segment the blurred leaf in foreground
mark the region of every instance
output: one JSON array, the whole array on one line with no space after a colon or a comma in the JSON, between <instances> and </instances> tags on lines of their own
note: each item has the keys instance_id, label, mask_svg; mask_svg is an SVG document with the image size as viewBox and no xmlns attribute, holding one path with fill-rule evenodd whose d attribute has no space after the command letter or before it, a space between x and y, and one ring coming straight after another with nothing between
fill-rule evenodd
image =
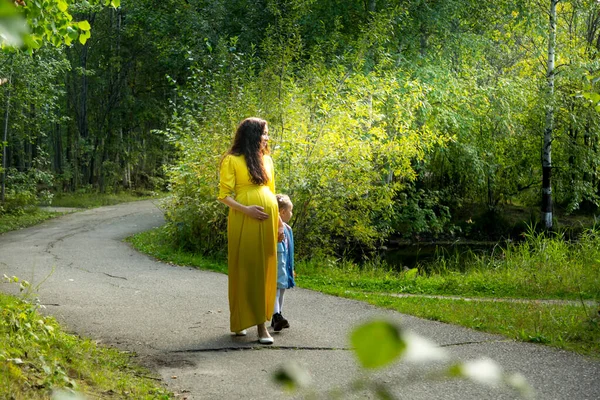
<instances>
[{"instance_id":1,"label":"blurred leaf in foreground","mask_svg":"<svg viewBox=\"0 0 600 400\"><path fill-rule=\"evenodd\" d=\"M407 346L402 336L402 332L400 327L386 321L374 321L362 325L356 328L351 334L351 344L361 364L365 368L377 368L382 367L396 360L405 350Z\"/></svg>"}]
</instances>

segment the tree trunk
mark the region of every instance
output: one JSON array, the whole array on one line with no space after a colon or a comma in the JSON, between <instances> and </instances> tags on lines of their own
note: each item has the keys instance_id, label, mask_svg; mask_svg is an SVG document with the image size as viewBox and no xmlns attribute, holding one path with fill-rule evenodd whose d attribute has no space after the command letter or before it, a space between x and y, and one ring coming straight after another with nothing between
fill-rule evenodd
<instances>
[{"instance_id":1,"label":"tree trunk","mask_svg":"<svg viewBox=\"0 0 600 400\"><path fill-rule=\"evenodd\" d=\"M61 175L63 172L63 165L62 160L63 150L61 130L61 125L57 121L54 125L54 173Z\"/></svg>"},{"instance_id":2,"label":"tree trunk","mask_svg":"<svg viewBox=\"0 0 600 400\"><path fill-rule=\"evenodd\" d=\"M368 11L372 13L376 12L376 0L369 0L368 9Z\"/></svg>"},{"instance_id":3,"label":"tree trunk","mask_svg":"<svg viewBox=\"0 0 600 400\"><path fill-rule=\"evenodd\" d=\"M0 202L5 202L5 188L6 178L7 158L7 153L6 148L8 144L8 126L9 112L11 92L12 78L12 70L6 83L8 84L7 89L6 101L4 117L4 128L3 132L2 153L2 179L0 193ZM11 63L12 65L12 58Z\"/></svg>"},{"instance_id":4,"label":"tree trunk","mask_svg":"<svg viewBox=\"0 0 600 400\"><path fill-rule=\"evenodd\" d=\"M34 124L30 124L28 139L27 144L28 144L27 151L27 168L28 170L35 167L35 161L38 155L37 149L38 145L38 137ZM30 121L36 121L36 111L34 103L30 103L28 116ZM30 90L28 87L28 91Z\"/></svg>"},{"instance_id":5,"label":"tree trunk","mask_svg":"<svg viewBox=\"0 0 600 400\"><path fill-rule=\"evenodd\" d=\"M87 63L88 47L86 43L82 49L80 59L80 65L83 72L81 78L80 97L78 119L78 129L80 137L87 141L89 133L88 130L87 101L88 89L88 81L86 73L87 71ZM90 173L88 156L87 150L82 154L78 154L85 160L77 160L78 165L81 161L83 179L85 183L92 179L91 178L92 173Z\"/></svg>"},{"instance_id":6,"label":"tree trunk","mask_svg":"<svg viewBox=\"0 0 600 400\"><path fill-rule=\"evenodd\" d=\"M541 219L544 226L549 231L553 225L553 211L551 181L552 166L551 157L551 151L553 136L554 108L554 91L555 69L556 25L556 20L557 16L556 7L559 0L550 0L549 23L548 52L547 68L548 102L546 109L546 118L542 151L542 194Z\"/></svg>"},{"instance_id":7,"label":"tree trunk","mask_svg":"<svg viewBox=\"0 0 600 400\"><path fill-rule=\"evenodd\" d=\"M83 138L83 142L87 144L89 139L88 108L89 80L87 75L88 71L87 67L90 47L89 41L82 46L80 56L80 65L82 72L78 106L77 121L79 136ZM90 183L93 181L93 161L94 153L90 154L86 147L82 150L78 145L78 150L77 168L81 164L82 172L82 181ZM87 21L93 25L96 14L92 13L88 15Z\"/></svg>"},{"instance_id":8,"label":"tree trunk","mask_svg":"<svg viewBox=\"0 0 600 400\"><path fill-rule=\"evenodd\" d=\"M93 148L91 152L89 166L89 173L87 182L90 186L94 186L95 183L97 183L97 179L95 180L94 178L96 166L96 160L99 144L100 146L100 140L98 136L95 137Z\"/></svg>"},{"instance_id":9,"label":"tree trunk","mask_svg":"<svg viewBox=\"0 0 600 400\"><path fill-rule=\"evenodd\" d=\"M108 149L110 145L110 135L106 139L102 139L101 143L102 149L102 154L99 165L99 171L98 175L99 189L100 193L106 193L106 173L104 170L105 163L108 158Z\"/></svg>"}]
</instances>

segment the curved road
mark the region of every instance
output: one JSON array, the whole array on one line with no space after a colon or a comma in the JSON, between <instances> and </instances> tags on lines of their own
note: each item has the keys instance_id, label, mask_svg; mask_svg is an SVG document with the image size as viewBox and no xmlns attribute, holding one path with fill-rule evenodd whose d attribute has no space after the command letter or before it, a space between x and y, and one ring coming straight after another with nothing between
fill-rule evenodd
<instances>
[{"instance_id":1,"label":"curved road","mask_svg":"<svg viewBox=\"0 0 600 400\"><path fill-rule=\"evenodd\" d=\"M275 336L275 347L260 347L256 342L256 332L250 331L247 337L231 337L228 331L227 280L225 275L165 264L138 253L122 240L129 235L161 225L163 221L162 213L151 200L83 211L63 216L33 227L0 235L0 275L18 276L35 284L47 278L38 291L47 313L53 315L70 331L138 354L140 362L156 370L178 398L197 399L238 399L290 397L280 393L271 379L272 374L284 361L293 360L308 369L319 392L345 385L356 377L358 369L347 340L348 331L361 321L378 316L398 320L407 328L445 347L452 357L463 361L485 357L495 359L506 370L523 374L533 386L539 399L600 399L600 361L534 344L519 343L500 337L437 322L427 321L353 301L296 288L286 294L286 314L292 327ZM397 396L404 399L514 399L515 393L507 390L486 388L469 382L456 380L424 380L419 377L423 370L401 363L377 373L378 378L391 385ZM362 392L349 397L370 399L376 396ZM0 290L11 291L13 285L0 285Z\"/></svg>"}]
</instances>

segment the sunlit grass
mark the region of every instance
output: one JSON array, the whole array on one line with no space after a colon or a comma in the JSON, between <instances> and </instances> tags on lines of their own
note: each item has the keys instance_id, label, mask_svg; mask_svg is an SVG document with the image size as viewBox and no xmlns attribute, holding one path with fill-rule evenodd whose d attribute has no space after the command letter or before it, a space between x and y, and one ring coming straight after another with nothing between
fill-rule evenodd
<instances>
[{"instance_id":1,"label":"sunlit grass","mask_svg":"<svg viewBox=\"0 0 600 400\"><path fill-rule=\"evenodd\" d=\"M511 297L537 299L546 298L580 300L600 300L600 235L594 231L588 231L576 242L569 243L559 238L550 238L543 234L531 235L523 242L513 243L491 254L442 254L434 261L410 271L395 271L384 263L368 263L361 266L348 262L332 260L315 260L298 264L298 272L304 276L305 283L310 286L325 286L332 285L349 289L359 289L365 291L389 293L413 293L489 297Z\"/></svg>"},{"instance_id":2,"label":"sunlit grass","mask_svg":"<svg viewBox=\"0 0 600 400\"><path fill-rule=\"evenodd\" d=\"M126 239L129 242L139 251L162 261L178 265L186 265L227 274L227 264L222 260L212 259L194 254L178 248L174 248L166 236L163 228L159 227L148 231L137 234Z\"/></svg>"},{"instance_id":3,"label":"sunlit grass","mask_svg":"<svg viewBox=\"0 0 600 400\"><path fill-rule=\"evenodd\" d=\"M476 302L457 299L447 299L415 297L399 298L390 296L359 293L330 288L324 292L335 295L365 301L369 303L419 317L463 326L485 332L499 334L518 341L539 343L598 357L600 353L600 320L597 307L585 307L581 305L561 304L549 304L542 302L531 302L523 303L498 301L494 302Z\"/></svg>"}]
</instances>

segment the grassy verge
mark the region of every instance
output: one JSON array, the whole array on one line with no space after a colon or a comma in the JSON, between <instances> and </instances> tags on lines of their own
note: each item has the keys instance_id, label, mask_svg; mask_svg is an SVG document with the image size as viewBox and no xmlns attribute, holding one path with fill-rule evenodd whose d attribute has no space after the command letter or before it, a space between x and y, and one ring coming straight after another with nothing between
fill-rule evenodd
<instances>
[{"instance_id":1,"label":"grassy verge","mask_svg":"<svg viewBox=\"0 0 600 400\"><path fill-rule=\"evenodd\" d=\"M495 255L467 257L468 261L441 257L433 264L423 268L427 274L416 269L403 272L394 271L380 263L358 265L337 260L326 260L297 263L297 284L302 287L334 295L361 300L404 313L503 335L517 340L540 343L589 355L600 355L600 320L597 307L567 304L547 304L533 299L584 300L598 301L600 297L600 237L592 232L576 243L567 243L558 238L549 238L539 235L528 237L525 242L512 246ZM132 236L129 240L138 250L166 262L196 267L226 273L225 261L212 260L172 248L162 228ZM533 300L528 302L480 302L448 299L414 298L399 298L391 295L396 293L403 293L525 299Z\"/></svg>"},{"instance_id":2,"label":"grassy verge","mask_svg":"<svg viewBox=\"0 0 600 400\"><path fill-rule=\"evenodd\" d=\"M131 360L131 355L112 349L99 346L93 342L65 333L52 318L40 316L35 305L0 293L0 398L34 400L51 398L52 392L59 389L81 393L90 398L171 399L172 395L146 370L134 365Z\"/></svg>"},{"instance_id":3,"label":"grassy verge","mask_svg":"<svg viewBox=\"0 0 600 400\"><path fill-rule=\"evenodd\" d=\"M529 234L524 242L511 244L493 254L457 254L439 256L436 261L409 271L397 272L380 263L374 263L358 266L352 263L328 260L301 264L302 272L305 276L305 283L314 288L326 288L330 286L352 290L360 290L368 292L402 293L531 299L600 300L600 232L589 231L579 241L570 243L559 238L549 238L542 234Z\"/></svg>"},{"instance_id":4,"label":"grassy verge","mask_svg":"<svg viewBox=\"0 0 600 400\"><path fill-rule=\"evenodd\" d=\"M423 318L458 325L485 332L499 334L518 341L538 343L597 357L600 353L600 320L596 309L573 305L548 304L534 301L525 303L501 302L477 302L457 299L427 298L419 297L399 298L387 295L363 293L331 287L326 288L303 286L329 294L364 301L377 306L395 310L399 312Z\"/></svg>"},{"instance_id":5,"label":"grassy verge","mask_svg":"<svg viewBox=\"0 0 600 400\"><path fill-rule=\"evenodd\" d=\"M24 213L15 215L7 214L0 215L0 234L5 232L32 226L51 218L62 215L62 213L44 211L36 209L32 209Z\"/></svg>"},{"instance_id":6,"label":"grassy verge","mask_svg":"<svg viewBox=\"0 0 600 400\"><path fill-rule=\"evenodd\" d=\"M162 261L176 265L185 265L227 274L227 264L221 260L212 259L190 253L180 249L173 248L166 237L162 228L157 228L134 235L125 240L131 243L136 250Z\"/></svg>"},{"instance_id":7,"label":"grassy verge","mask_svg":"<svg viewBox=\"0 0 600 400\"><path fill-rule=\"evenodd\" d=\"M65 207L88 208L119 204L120 203L129 202L161 197L163 195L153 192L144 193L124 192L113 194L87 193L63 194L55 196L52 201L52 206L57 207Z\"/></svg>"}]
</instances>

